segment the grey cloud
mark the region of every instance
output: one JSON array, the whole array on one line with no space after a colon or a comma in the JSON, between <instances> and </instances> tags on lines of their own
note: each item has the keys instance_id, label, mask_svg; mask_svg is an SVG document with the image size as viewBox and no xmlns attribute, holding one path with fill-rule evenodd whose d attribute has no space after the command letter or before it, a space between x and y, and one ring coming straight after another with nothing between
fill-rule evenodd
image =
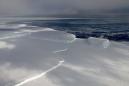
<instances>
[{"instance_id":1,"label":"grey cloud","mask_svg":"<svg viewBox=\"0 0 129 86\"><path fill-rule=\"evenodd\" d=\"M115 9L119 8L128 7L129 3L129 1L127 0L0 0L0 15L29 15L47 14L57 14L66 13L70 14L71 13L75 13L79 11L77 10L90 10L95 9L99 10L104 9Z\"/></svg>"}]
</instances>

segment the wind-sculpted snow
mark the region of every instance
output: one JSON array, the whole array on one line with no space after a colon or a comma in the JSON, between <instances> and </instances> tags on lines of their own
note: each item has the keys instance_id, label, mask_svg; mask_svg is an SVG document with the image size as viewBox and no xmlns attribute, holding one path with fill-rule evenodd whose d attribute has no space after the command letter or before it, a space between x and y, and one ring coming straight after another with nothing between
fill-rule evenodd
<instances>
[{"instance_id":1,"label":"wind-sculpted snow","mask_svg":"<svg viewBox=\"0 0 129 86\"><path fill-rule=\"evenodd\" d=\"M5 34L0 35L0 86L87 86L128 86L129 84L129 53L129 47L127 42L127 44L110 41L106 39L100 38L95 38L91 37L87 39L79 39L74 36L76 35L71 34L61 31L54 30L50 28L32 27L24 26L26 27L20 27L20 29L13 30L9 31L5 31L4 30ZM4 31L2 30L0 32L1 33Z\"/></svg>"},{"instance_id":2,"label":"wind-sculpted snow","mask_svg":"<svg viewBox=\"0 0 129 86\"><path fill-rule=\"evenodd\" d=\"M15 48L15 45L11 44L8 43L4 41L0 41L0 49L5 49L3 48L11 49Z\"/></svg>"},{"instance_id":3,"label":"wind-sculpted snow","mask_svg":"<svg viewBox=\"0 0 129 86\"><path fill-rule=\"evenodd\" d=\"M128 69L129 63L128 64L129 58L129 46L126 46L126 45L114 42L111 41L110 47L104 48L99 39L97 41L96 37L94 41L94 39L89 39L91 40L93 41L88 43L89 40L77 39L74 43L72 43L67 51L60 54L60 55L65 57L65 61L64 65L60 68L56 70L53 71L48 77L52 79L55 83L59 84L59 86L87 86L85 85L92 86L128 86L129 84L128 79L129 81L129 67ZM92 43L93 42L95 42L96 43ZM102 47L99 46L102 45ZM57 80L54 80L55 79Z\"/></svg>"}]
</instances>

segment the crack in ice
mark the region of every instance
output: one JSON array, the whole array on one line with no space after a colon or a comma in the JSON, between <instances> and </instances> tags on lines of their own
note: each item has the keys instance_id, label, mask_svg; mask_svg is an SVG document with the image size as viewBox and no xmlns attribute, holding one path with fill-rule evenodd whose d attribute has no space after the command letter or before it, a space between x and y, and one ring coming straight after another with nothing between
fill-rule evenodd
<instances>
[{"instance_id":1,"label":"crack in ice","mask_svg":"<svg viewBox=\"0 0 129 86\"><path fill-rule=\"evenodd\" d=\"M55 66L42 73L38 75L27 79L13 86L21 86L35 80L40 78L50 72L61 66L63 64L64 60L60 61L59 62L56 66Z\"/></svg>"},{"instance_id":2,"label":"crack in ice","mask_svg":"<svg viewBox=\"0 0 129 86\"><path fill-rule=\"evenodd\" d=\"M57 53L67 51L68 49L66 47L66 49L54 51L53 53Z\"/></svg>"}]
</instances>

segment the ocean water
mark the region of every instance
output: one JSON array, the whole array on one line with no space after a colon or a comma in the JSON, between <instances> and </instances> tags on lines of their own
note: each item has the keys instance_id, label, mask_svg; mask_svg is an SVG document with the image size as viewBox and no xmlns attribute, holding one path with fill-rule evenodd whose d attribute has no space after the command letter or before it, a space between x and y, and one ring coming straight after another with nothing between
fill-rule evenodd
<instances>
[{"instance_id":1,"label":"ocean water","mask_svg":"<svg viewBox=\"0 0 129 86\"><path fill-rule=\"evenodd\" d=\"M46 27L52 28L56 30L59 30L68 32L76 35L77 38L87 38L92 36L93 37L104 38L116 41L129 41L129 23L128 19L122 18L88 18L90 19L86 18L88 19L65 19L49 20L38 20L30 21L26 21L25 24L28 24L33 26Z\"/></svg>"}]
</instances>

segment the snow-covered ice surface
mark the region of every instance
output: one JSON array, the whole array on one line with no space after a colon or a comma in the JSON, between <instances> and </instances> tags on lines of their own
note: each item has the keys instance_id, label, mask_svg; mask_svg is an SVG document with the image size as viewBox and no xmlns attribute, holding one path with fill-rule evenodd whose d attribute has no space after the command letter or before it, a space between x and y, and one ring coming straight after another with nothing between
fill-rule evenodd
<instances>
[{"instance_id":1,"label":"snow-covered ice surface","mask_svg":"<svg viewBox=\"0 0 129 86\"><path fill-rule=\"evenodd\" d=\"M50 28L45 28L23 25L25 24L20 24L15 27L11 25L11 27L7 26L8 30L5 31L5 29L1 29L0 34L0 86L129 86L129 47L128 43L124 44L125 43L121 43L110 41L106 39L99 38L95 38L91 37L87 39L81 39L75 38L75 36L71 34L61 31L54 30ZM7 25L2 25L0 28L6 28L6 26Z\"/></svg>"}]
</instances>

